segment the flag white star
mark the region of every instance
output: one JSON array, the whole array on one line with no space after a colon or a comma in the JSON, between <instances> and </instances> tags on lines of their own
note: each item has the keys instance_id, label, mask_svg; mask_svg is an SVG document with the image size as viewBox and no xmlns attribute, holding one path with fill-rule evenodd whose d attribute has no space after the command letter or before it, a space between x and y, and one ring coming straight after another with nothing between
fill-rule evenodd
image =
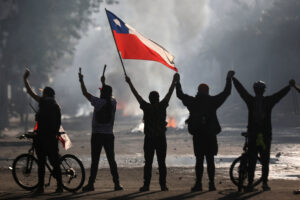
<instances>
[{"instance_id":1,"label":"flag white star","mask_svg":"<svg viewBox=\"0 0 300 200\"><path fill-rule=\"evenodd\" d=\"M112 20L114 21L114 23L120 27L121 27L121 24L119 20L117 19Z\"/></svg>"}]
</instances>

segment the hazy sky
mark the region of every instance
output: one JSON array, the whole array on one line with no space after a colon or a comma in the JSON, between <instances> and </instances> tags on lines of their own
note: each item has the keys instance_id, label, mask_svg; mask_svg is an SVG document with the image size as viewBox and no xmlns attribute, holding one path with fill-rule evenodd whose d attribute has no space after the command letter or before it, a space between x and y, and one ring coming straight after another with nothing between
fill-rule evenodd
<instances>
[{"instance_id":1,"label":"hazy sky","mask_svg":"<svg viewBox=\"0 0 300 200\"><path fill-rule=\"evenodd\" d=\"M99 77L105 64L109 65L106 72L107 81L113 88L113 93L119 103L119 107L125 105L124 114L134 115L143 114L124 80L123 72L104 9L105 7L143 35L166 48L175 58L175 62L180 74L184 92L195 96L198 84L204 82L210 85L210 94L216 94L223 91L227 69L236 69L234 65L230 66L224 71L223 66L217 61L207 62L203 56L207 44L217 44L225 38L223 33L227 30L244 29L247 25L257 23L263 10L271 8L273 0L264 1L260 0L225 0L216 0L212 1L204 0L154 0L150 1L142 0L122 0L117 4L107 5L103 2L100 6L100 12L93 16L93 26L86 30L76 49L73 62L65 71L58 72L54 78L57 97L64 111L71 114L82 114L92 108L81 94L77 74L79 66L82 70L88 91L95 95L99 95ZM146 101L151 90L158 90L162 99L168 91L174 72L160 63L150 61L132 60L124 60L126 70L137 90ZM182 121L187 115L187 111L173 93L168 110L168 114ZM231 50L225 48L224 53ZM251 82L256 80L247 80Z\"/></svg>"}]
</instances>

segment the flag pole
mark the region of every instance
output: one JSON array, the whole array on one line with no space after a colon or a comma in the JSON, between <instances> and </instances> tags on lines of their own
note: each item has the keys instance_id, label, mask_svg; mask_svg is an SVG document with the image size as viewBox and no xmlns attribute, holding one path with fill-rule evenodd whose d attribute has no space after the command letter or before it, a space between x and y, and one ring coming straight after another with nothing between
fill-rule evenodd
<instances>
[{"instance_id":1,"label":"flag pole","mask_svg":"<svg viewBox=\"0 0 300 200\"><path fill-rule=\"evenodd\" d=\"M112 27L109 21L109 19L107 13L107 9L105 8L106 13L109 25L110 25L111 33L112 31L112 36L113 36L117 51L121 62L122 66L125 76L127 76L126 71L124 66L123 61L117 46L115 38L113 32Z\"/></svg>"}]
</instances>

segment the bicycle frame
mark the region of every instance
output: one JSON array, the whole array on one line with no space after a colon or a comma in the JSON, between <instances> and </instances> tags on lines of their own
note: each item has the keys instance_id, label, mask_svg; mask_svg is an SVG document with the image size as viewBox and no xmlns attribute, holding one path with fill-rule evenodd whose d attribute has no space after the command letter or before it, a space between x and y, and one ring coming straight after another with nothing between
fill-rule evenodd
<instances>
[{"instance_id":1,"label":"bicycle frame","mask_svg":"<svg viewBox=\"0 0 300 200\"><path fill-rule=\"evenodd\" d=\"M45 187L51 186L50 185L52 175L54 177L53 171L50 166L48 162L48 161L47 159L45 165L48 170L49 170L50 174L49 176L48 183L45 184ZM28 151L28 154L31 155L38 160L37 156L35 156L36 152L35 154L34 141L32 141L31 147ZM33 161L28 159L26 165L26 172L30 170L31 170ZM33 139L32 137L31 139Z\"/></svg>"}]
</instances>

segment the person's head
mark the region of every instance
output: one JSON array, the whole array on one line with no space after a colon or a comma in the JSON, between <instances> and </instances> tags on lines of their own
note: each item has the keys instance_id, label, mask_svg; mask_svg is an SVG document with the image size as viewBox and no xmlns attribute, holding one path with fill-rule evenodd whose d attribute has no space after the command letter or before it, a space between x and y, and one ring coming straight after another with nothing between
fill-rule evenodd
<instances>
[{"instance_id":1,"label":"person's head","mask_svg":"<svg viewBox=\"0 0 300 200\"><path fill-rule=\"evenodd\" d=\"M112 87L108 85L104 85L101 91L100 97L103 98L108 99L106 98L111 98L112 94Z\"/></svg>"},{"instance_id":2,"label":"person's head","mask_svg":"<svg viewBox=\"0 0 300 200\"><path fill-rule=\"evenodd\" d=\"M262 81L258 81L254 83L253 86L254 91L256 95L263 95L264 93L266 88L266 84Z\"/></svg>"},{"instance_id":3,"label":"person's head","mask_svg":"<svg viewBox=\"0 0 300 200\"><path fill-rule=\"evenodd\" d=\"M201 83L198 87L198 94L205 95L209 95L209 86L207 84Z\"/></svg>"},{"instance_id":4,"label":"person's head","mask_svg":"<svg viewBox=\"0 0 300 200\"><path fill-rule=\"evenodd\" d=\"M55 94L54 88L53 90L52 88L47 86L47 87L44 88L42 94L43 97L50 97L54 98Z\"/></svg>"},{"instance_id":5,"label":"person's head","mask_svg":"<svg viewBox=\"0 0 300 200\"><path fill-rule=\"evenodd\" d=\"M149 95L149 100L151 104L159 103L159 93L156 91L151 91Z\"/></svg>"}]
</instances>

